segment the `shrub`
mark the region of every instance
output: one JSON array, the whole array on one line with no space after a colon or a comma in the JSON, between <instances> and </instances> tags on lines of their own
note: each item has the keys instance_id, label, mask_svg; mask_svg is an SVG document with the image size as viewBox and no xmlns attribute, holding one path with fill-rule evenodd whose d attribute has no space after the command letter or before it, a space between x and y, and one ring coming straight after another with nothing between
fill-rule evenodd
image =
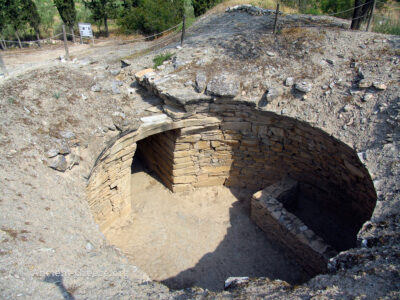
<instances>
[{"instance_id":1,"label":"shrub","mask_svg":"<svg viewBox=\"0 0 400 300\"><path fill-rule=\"evenodd\" d=\"M182 19L183 11L184 11L183 0L173 0L169 1L161 0L140 0L137 7L132 6L119 18L118 23L126 33L137 31L146 34L151 34L163 31L179 23Z\"/></svg>"},{"instance_id":2,"label":"shrub","mask_svg":"<svg viewBox=\"0 0 400 300\"><path fill-rule=\"evenodd\" d=\"M175 53L171 53L167 52L169 53L160 54L156 56L153 60L154 64L154 68L155 68L163 64L163 62L169 60L174 54Z\"/></svg>"}]
</instances>

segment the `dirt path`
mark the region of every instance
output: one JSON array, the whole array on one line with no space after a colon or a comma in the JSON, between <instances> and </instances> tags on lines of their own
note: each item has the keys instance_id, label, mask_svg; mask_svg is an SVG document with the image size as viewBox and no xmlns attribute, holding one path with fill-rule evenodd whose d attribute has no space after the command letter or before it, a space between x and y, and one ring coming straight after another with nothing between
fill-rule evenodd
<instances>
[{"instance_id":1,"label":"dirt path","mask_svg":"<svg viewBox=\"0 0 400 300\"><path fill-rule=\"evenodd\" d=\"M133 214L131 219L122 226L116 226L106 233L108 240L121 249L129 257L132 262L146 272L153 280L162 281L171 288L180 288L194 286L199 286L213 290L221 290L224 282L229 276L265 276L276 279L283 279L290 282L298 282L302 280L301 269L286 259L282 252L269 242L265 235L249 218L249 212L247 203L240 203L228 188L222 186L218 187L202 188L190 193L172 193L154 178L139 168L132 175L132 196Z\"/></svg>"}]
</instances>

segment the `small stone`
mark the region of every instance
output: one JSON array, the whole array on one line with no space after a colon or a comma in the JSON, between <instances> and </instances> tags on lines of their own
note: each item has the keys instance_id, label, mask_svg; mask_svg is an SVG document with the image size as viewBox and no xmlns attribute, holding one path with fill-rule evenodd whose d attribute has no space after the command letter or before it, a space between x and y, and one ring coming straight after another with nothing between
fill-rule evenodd
<instances>
[{"instance_id":1,"label":"small stone","mask_svg":"<svg viewBox=\"0 0 400 300\"><path fill-rule=\"evenodd\" d=\"M61 143L61 145L59 150L59 154L66 155L70 153L70 149L69 145L67 141L63 140Z\"/></svg>"},{"instance_id":2,"label":"small stone","mask_svg":"<svg viewBox=\"0 0 400 300\"><path fill-rule=\"evenodd\" d=\"M94 249L94 246L89 242L87 242L86 246L86 250L90 251Z\"/></svg>"},{"instance_id":3,"label":"small stone","mask_svg":"<svg viewBox=\"0 0 400 300\"><path fill-rule=\"evenodd\" d=\"M196 83L195 87L196 91L200 93L204 91L206 87L207 79L206 75L203 73L197 73L196 76Z\"/></svg>"},{"instance_id":4,"label":"small stone","mask_svg":"<svg viewBox=\"0 0 400 300\"><path fill-rule=\"evenodd\" d=\"M120 81L113 81L112 84L112 92L114 95L122 93L121 92L119 88L119 85L120 87L123 83Z\"/></svg>"},{"instance_id":5,"label":"small stone","mask_svg":"<svg viewBox=\"0 0 400 300\"><path fill-rule=\"evenodd\" d=\"M325 59L326 62L332 65L334 65L334 60L330 59L326 58L328 59Z\"/></svg>"},{"instance_id":6,"label":"small stone","mask_svg":"<svg viewBox=\"0 0 400 300\"><path fill-rule=\"evenodd\" d=\"M194 86L194 85L193 81L190 80L184 83L185 88L186 87Z\"/></svg>"},{"instance_id":7,"label":"small stone","mask_svg":"<svg viewBox=\"0 0 400 300\"><path fill-rule=\"evenodd\" d=\"M114 69L110 70L111 75L116 76L120 74L120 69Z\"/></svg>"},{"instance_id":8,"label":"small stone","mask_svg":"<svg viewBox=\"0 0 400 300\"><path fill-rule=\"evenodd\" d=\"M268 51L267 50L266 54L271 57L275 57L277 55L275 53Z\"/></svg>"},{"instance_id":9,"label":"small stone","mask_svg":"<svg viewBox=\"0 0 400 300\"><path fill-rule=\"evenodd\" d=\"M53 149L48 150L47 153L48 158L52 158L58 155L59 151L58 150L53 148Z\"/></svg>"},{"instance_id":10,"label":"small stone","mask_svg":"<svg viewBox=\"0 0 400 300\"><path fill-rule=\"evenodd\" d=\"M352 110L352 106L348 104L344 106L343 109L344 112L348 112Z\"/></svg>"},{"instance_id":11,"label":"small stone","mask_svg":"<svg viewBox=\"0 0 400 300\"><path fill-rule=\"evenodd\" d=\"M156 69L159 70L164 70L165 69L165 65L160 65L159 67L158 65Z\"/></svg>"},{"instance_id":12,"label":"small stone","mask_svg":"<svg viewBox=\"0 0 400 300\"><path fill-rule=\"evenodd\" d=\"M362 79L359 83L359 88L368 88L372 86L372 82L365 79Z\"/></svg>"},{"instance_id":13,"label":"small stone","mask_svg":"<svg viewBox=\"0 0 400 300\"><path fill-rule=\"evenodd\" d=\"M290 77L286 78L284 85L285 83L285 86L290 87L294 84L294 79L293 77Z\"/></svg>"},{"instance_id":14,"label":"small stone","mask_svg":"<svg viewBox=\"0 0 400 300\"><path fill-rule=\"evenodd\" d=\"M283 92L282 88L276 87L272 87L274 88L269 88L266 95L267 101L269 102L283 95Z\"/></svg>"},{"instance_id":15,"label":"small stone","mask_svg":"<svg viewBox=\"0 0 400 300\"><path fill-rule=\"evenodd\" d=\"M207 85L206 92L208 95L215 96L234 98L239 92L239 90L240 86L238 81L230 76L229 74L221 74L223 75L215 76Z\"/></svg>"},{"instance_id":16,"label":"small stone","mask_svg":"<svg viewBox=\"0 0 400 300\"><path fill-rule=\"evenodd\" d=\"M247 283L249 281L249 277L229 277L229 278L225 280L224 288L227 289L227 288L236 286L240 284Z\"/></svg>"},{"instance_id":17,"label":"small stone","mask_svg":"<svg viewBox=\"0 0 400 300\"><path fill-rule=\"evenodd\" d=\"M362 100L364 102L366 102L372 100L374 97L375 96L371 93L367 93L363 95Z\"/></svg>"},{"instance_id":18,"label":"small stone","mask_svg":"<svg viewBox=\"0 0 400 300\"><path fill-rule=\"evenodd\" d=\"M86 95L82 94L81 95L83 101L84 99L84 101L88 99L88 97Z\"/></svg>"},{"instance_id":19,"label":"small stone","mask_svg":"<svg viewBox=\"0 0 400 300\"><path fill-rule=\"evenodd\" d=\"M71 154L68 158L68 163L69 167L67 168L72 169L75 165L79 165L80 161L80 157L79 156L75 154Z\"/></svg>"},{"instance_id":20,"label":"small stone","mask_svg":"<svg viewBox=\"0 0 400 300\"><path fill-rule=\"evenodd\" d=\"M297 90L303 93L307 93L311 91L312 89L312 84L305 81L301 81L303 82L299 82L295 84L295 86L296 90Z\"/></svg>"},{"instance_id":21,"label":"small stone","mask_svg":"<svg viewBox=\"0 0 400 300\"><path fill-rule=\"evenodd\" d=\"M92 92L100 92L101 90L101 86L98 84L96 84L92 86L91 89Z\"/></svg>"},{"instance_id":22,"label":"small stone","mask_svg":"<svg viewBox=\"0 0 400 300\"><path fill-rule=\"evenodd\" d=\"M363 49L366 49L366 45L365 44L361 44L359 47Z\"/></svg>"},{"instance_id":23,"label":"small stone","mask_svg":"<svg viewBox=\"0 0 400 300\"><path fill-rule=\"evenodd\" d=\"M126 61L125 60L121 60L121 68L124 68L129 66L132 64L130 64Z\"/></svg>"},{"instance_id":24,"label":"small stone","mask_svg":"<svg viewBox=\"0 0 400 300\"><path fill-rule=\"evenodd\" d=\"M378 82L374 82L373 85L376 89L381 90L386 90L387 88L387 87L384 83Z\"/></svg>"},{"instance_id":25,"label":"small stone","mask_svg":"<svg viewBox=\"0 0 400 300\"><path fill-rule=\"evenodd\" d=\"M65 172L66 171L68 166L65 157L62 155L58 155L56 159L50 164L50 168L54 169L61 172Z\"/></svg>"},{"instance_id":26,"label":"small stone","mask_svg":"<svg viewBox=\"0 0 400 300\"><path fill-rule=\"evenodd\" d=\"M70 139L75 137L75 134L73 132L69 131L60 131L60 136L66 139Z\"/></svg>"}]
</instances>

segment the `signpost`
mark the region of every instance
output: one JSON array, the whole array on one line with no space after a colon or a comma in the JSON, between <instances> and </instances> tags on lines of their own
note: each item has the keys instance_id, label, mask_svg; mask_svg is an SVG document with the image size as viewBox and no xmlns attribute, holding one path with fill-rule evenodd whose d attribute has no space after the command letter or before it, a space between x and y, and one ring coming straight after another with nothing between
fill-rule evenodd
<instances>
[{"instance_id":1,"label":"signpost","mask_svg":"<svg viewBox=\"0 0 400 300\"><path fill-rule=\"evenodd\" d=\"M79 30L80 34L81 41L82 43L82 38L85 37L91 38L92 40L93 46L94 44L94 39L91 24L89 23L78 23Z\"/></svg>"}]
</instances>

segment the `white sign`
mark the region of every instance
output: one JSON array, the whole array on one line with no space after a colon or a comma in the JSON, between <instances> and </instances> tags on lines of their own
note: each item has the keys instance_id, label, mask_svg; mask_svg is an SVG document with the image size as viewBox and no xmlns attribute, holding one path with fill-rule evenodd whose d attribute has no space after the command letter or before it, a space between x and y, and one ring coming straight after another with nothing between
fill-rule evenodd
<instances>
[{"instance_id":1,"label":"white sign","mask_svg":"<svg viewBox=\"0 0 400 300\"><path fill-rule=\"evenodd\" d=\"M80 32L80 36L83 37L93 37L93 35L91 25L90 23L78 23L79 30Z\"/></svg>"}]
</instances>

